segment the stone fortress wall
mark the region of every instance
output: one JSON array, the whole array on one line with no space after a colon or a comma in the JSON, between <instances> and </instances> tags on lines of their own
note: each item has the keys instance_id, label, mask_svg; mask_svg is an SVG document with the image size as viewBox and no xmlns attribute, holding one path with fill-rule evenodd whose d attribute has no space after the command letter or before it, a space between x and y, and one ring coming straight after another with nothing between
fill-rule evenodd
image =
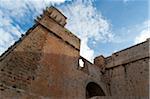
<instances>
[{"instance_id":1,"label":"stone fortress wall","mask_svg":"<svg viewBox=\"0 0 150 99\"><path fill-rule=\"evenodd\" d=\"M96 57L95 60L95 64L99 65L100 68L103 73L103 75L102 77L109 87L109 89L110 95L125 96L149 96L149 62L150 64L149 56L150 48L149 50L150 43L150 39L147 39L146 41L128 48L112 54L113 55L105 58L102 56Z\"/></svg>"},{"instance_id":2,"label":"stone fortress wall","mask_svg":"<svg viewBox=\"0 0 150 99\"><path fill-rule=\"evenodd\" d=\"M149 47L150 45L149 40L131 47L115 53L108 57L99 56L94 59L94 64L91 63L84 58L80 56L80 39L74 35L68 30L64 27L66 23L66 18L60 11L53 7L50 7L45 10L41 16L37 18L35 25L27 31L27 33L4 53L0 56L0 99L85 99L89 98L94 99L142 99L148 99L149 93L149 62L150 64L149 55L150 50ZM83 60L83 67L80 66L79 60Z\"/></svg>"}]
</instances>

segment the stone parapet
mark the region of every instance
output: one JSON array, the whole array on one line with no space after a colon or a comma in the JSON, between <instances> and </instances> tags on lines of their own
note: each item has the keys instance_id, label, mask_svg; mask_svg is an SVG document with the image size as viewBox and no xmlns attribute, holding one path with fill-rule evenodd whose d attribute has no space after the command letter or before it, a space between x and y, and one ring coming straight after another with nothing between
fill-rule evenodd
<instances>
[{"instance_id":1,"label":"stone parapet","mask_svg":"<svg viewBox=\"0 0 150 99\"><path fill-rule=\"evenodd\" d=\"M74 35L68 30L55 22L51 17L47 16L44 16L39 20L36 21L39 23L45 28L51 32L53 32L56 36L60 38L68 44L75 48L75 49L80 50L80 39Z\"/></svg>"}]
</instances>

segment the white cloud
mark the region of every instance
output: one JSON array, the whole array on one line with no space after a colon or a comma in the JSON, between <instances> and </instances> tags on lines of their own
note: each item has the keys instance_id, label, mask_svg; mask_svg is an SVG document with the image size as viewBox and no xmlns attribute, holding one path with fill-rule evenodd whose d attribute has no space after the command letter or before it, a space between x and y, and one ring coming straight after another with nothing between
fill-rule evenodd
<instances>
[{"instance_id":1,"label":"white cloud","mask_svg":"<svg viewBox=\"0 0 150 99\"><path fill-rule=\"evenodd\" d=\"M25 23L30 22L30 18L34 18L41 13L43 9L47 6L57 4L64 13L68 18L68 22L67 27L68 28L79 37L80 37L82 41L81 44L81 55L91 61L93 60L94 54L94 49L91 49L88 45L89 39L92 38L96 41L109 41L113 36L109 30L110 30L110 26L109 22L105 19L103 17L100 12L97 11L92 2L96 0L15 0L15 5L13 0L1 0L0 3L0 29L1 30L0 35L0 51L1 53L13 43L16 39L14 36L17 36L18 39L23 32L24 32L19 25L14 25L11 23L15 23L13 19L13 18L17 19L17 22L22 24ZM72 1L72 3L66 4L62 4L66 1ZM27 19L24 19L26 15ZM2 35L6 35L3 37L2 39Z\"/></svg>"},{"instance_id":2,"label":"white cloud","mask_svg":"<svg viewBox=\"0 0 150 99\"><path fill-rule=\"evenodd\" d=\"M134 0L123 0L124 3L131 2L132 1L136 1Z\"/></svg>"},{"instance_id":3,"label":"white cloud","mask_svg":"<svg viewBox=\"0 0 150 99\"><path fill-rule=\"evenodd\" d=\"M135 43L139 43L144 41L148 38L150 38L150 31L146 30L144 30L139 34L141 35L138 35L135 39Z\"/></svg>"},{"instance_id":4,"label":"white cloud","mask_svg":"<svg viewBox=\"0 0 150 99\"><path fill-rule=\"evenodd\" d=\"M62 6L60 8L68 18L67 28L68 28L79 37L80 37L81 41L81 55L87 59L92 62L94 57L94 49L91 49L88 45L89 39L91 38L96 41L110 41L113 36L111 32L110 31L110 26L109 22L105 19L104 18L101 14L101 13L97 11L93 4L93 1L95 0L77 0L79 1L75 1L70 4Z\"/></svg>"},{"instance_id":5,"label":"white cloud","mask_svg":"<svg viewBox=\"0 0 150 99\"><path fill-rule=\"evenodd\" d=\"M129 0L123 0L123 2L126 2L124 3L131 1Z\"/></svg>"},{"instance_id":6,"label":"white cloud","mask_svg":"<svg viewBox=\"0 0 150 99\"><path fill-rule=\"evenodd\" d=\"M42 13L43 9L47 8L46 7L46 6L50 6L51 5L64 3L66 1L72 1L70 0L15 0L15 4L14 1L10 0L1 0L0 3L0 5L1 9L5 10L6 13L10 15L8 16L14 16L18 18L20 18L24 16L26 14L27 14L28 11L34 10L34 13L31 14L35 14L31 16L37 16L37 14Z\"/></svg>"},{"instance_id":7,"label":"white cloud","mask_svg":"<svg viewBox=\"0 0 150 99\"><path fill-rule=\"evenodd\" d=\"M88 38L83 38L85 39L81 38L82 42L81 40L81 50L80 51L82 52L80 52L82 56L86 58L88 60L92 62L93 62L94 56L94 49L89 48L88 43Z\"/></svg>"},{"instance_id":8,"label":"white cloud","mask_svg":"<svg viewBox=\"0 0 150 99\"><path fill-rule=\"evenodd\" d=\"M144 41L148 38L150 38L150 20L147 21L143 23L143 24L139 26L139 28L143 27L139 35L136 36L134 42L135 44L140 43Z\"/></svg>"},{"instance_id":9,"label":"white cloud","mask_svg":"<svg viewBox=\"0 0 150 99\"><path fill-rule=\"evenodd\" d=\"M12 20L8 17L5 16L4 13L2 13L1 9L0 11L0 23L1 21L0 26L0 54L1 54L11 45L15 42L15 40L14 36L18 37L19 38L21 34L22 32L23 34L23 32L18 25L14 26L13 24L12 26Z\"/></svg>"},{"instance_id":10,"label":"white cloud","mask_svg":"<svg viewBox=\"0 0 150 99\"><path fill-rule=\"evenodd\" d=\"M33 19L39 14L43 12L41 11L49 5L60 4L66 1L67 0L14 0L16 1L10 0L0 0L0 54L1 54L10 46L20 37L23 32L24 34L24 32L19 25L14 22L16 21L21 24L27 24L28 20L30 22L32 16L32 20ZM34 14L32 15L27 15L29 14ZM26 18L24 17L27 16ZM12 19L15 19L15 21L14 20ZM32 13L33 12L35 13Z\"/></svg>"},{"instance_id":11,"label":"white cloud","mask_svg":"<svg viewBox=\"0 0 150 99\"><path fill-rule=\"evenodd\" d=\"M112 41L112 43L120 44L124 44L125 46L121 48L121 49L129 47L138 43L140 43L144 41L148 38L150 38L150 20L147 20L136 24L127 26L128 27L123 27L119 29L116 30L118 31L115 31L117 35L115 35Z\"/></svg>"}]
</instances>

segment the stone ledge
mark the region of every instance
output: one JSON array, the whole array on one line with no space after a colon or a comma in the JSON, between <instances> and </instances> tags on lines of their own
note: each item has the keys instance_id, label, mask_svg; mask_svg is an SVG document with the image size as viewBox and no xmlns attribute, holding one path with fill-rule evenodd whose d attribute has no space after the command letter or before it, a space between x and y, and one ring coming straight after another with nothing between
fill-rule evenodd
<instances>
[{"instance_id":1,"label":"stone ledge","mask_svg":"<svg viewBox=\"0 0 150 99\"><path fill-rule=\"evenodd\" d=\"M51 18L47 16L43 16L41 20L37 20L37 22L38 22L43 26L51 31L61 38L62 38L62 40L69 43L77 49L80 50L80 39L71 33L70 31L58 24Z\"/></svg>"}]
</instances>

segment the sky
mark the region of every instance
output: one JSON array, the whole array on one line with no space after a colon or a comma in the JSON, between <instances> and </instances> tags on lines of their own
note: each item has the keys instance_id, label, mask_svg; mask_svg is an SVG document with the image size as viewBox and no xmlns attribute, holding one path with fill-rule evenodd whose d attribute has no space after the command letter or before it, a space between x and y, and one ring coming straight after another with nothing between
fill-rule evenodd
<instances>
[{"instance_id":1,"label":"sky","mask_svg":"<svg viewBox=\"0 0 150 99\"><path fill-rule=\"evenodd\" d=\"M65 27L70 30L73 34L77 35L81 40L81 49L80 54L88 60L93 62L94 57L101 55L107 57L113 53L136 44L144 41L150 37L150 6L149 8L150 3L149 0L15 0L15 2L12 0L0 0L0 54L7 50L9 46L13 45L15 41L17 41L21 36L21 34L25 34L28 29L33 26L35 18L40 15L45 8L52 5L59 9L67 18L67 24Z\"/></svg>"}]
</instances>

